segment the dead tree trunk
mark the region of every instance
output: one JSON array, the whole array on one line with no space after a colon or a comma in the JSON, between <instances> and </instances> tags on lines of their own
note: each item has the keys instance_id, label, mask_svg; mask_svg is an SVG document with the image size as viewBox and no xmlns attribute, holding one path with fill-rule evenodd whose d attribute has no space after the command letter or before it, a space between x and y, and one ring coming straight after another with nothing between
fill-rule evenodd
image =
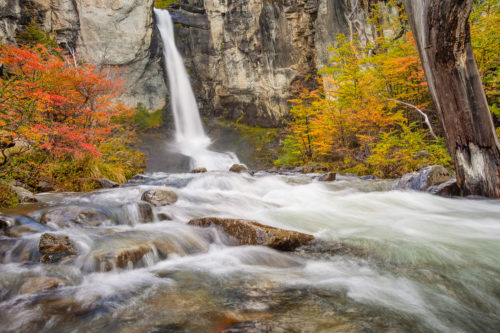
<instances>
[{"instance_id":1,"label":"dead tree trunk","mask_svg":"<svg viewBox=\"0 0 500 333\"><path fill-rule=\"evenodd\" d=\"M455 164L458 184L464 195L479 195L500 199L500 147L471 46L468 18L472 7L473 0L404 0L406 9L419 51L431 95L436 105L439 117L445 131L446 142Z\"/></svg>"}]
</instances>

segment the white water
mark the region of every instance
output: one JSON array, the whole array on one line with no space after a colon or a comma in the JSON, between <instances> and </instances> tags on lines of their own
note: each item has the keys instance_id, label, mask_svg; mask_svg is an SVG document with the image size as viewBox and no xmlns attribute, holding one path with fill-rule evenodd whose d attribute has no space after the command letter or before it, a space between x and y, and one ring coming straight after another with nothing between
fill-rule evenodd
<instances>
[{"instance_id":1,"label":"white water","mask_svg":"<svg viewBox=\"0 0 500 333\"><path fill-rule=\"evenodd\" d=\"M178 51L175 43L174 28L172 20L168 11L154 8L157 24L161 35L164 47L164 55L168 76L171 106L174 117L176 133L175 142L175 146L181 154L185 155L191 158L191 167L204 167L210 170L226 170L232 165L240 162L234 153L224 153L214 152L208 149L211 143L210 138L205 134L196 101L182 57Z\"/></svg>"},{"instance_id":2,"label":"white water","mask_svg":"<svg viewBox=\"0 0 500 333\"><path fill-rule=\"evenodd\" d=\"M161 331L161 327L180 323L177 331L216 332L217 316L229 315L240 320L270 321L283 331L324 332L495 332L500 322L500 206L499 201L447 199L416 192L389 191L393 183L385 181L362 181L354 177L339 177L338 182L320 183L309 175L272 175L261 173L254 176L224 172L201 174L156 174L137 185L85 194L51 194L38 197L50 205L72 205L98 208L110 216L110 222L98 228L59 228L49 225L53 232L68 235L77 245L79 253L73 262L56 265L26 263L26 249L37 249L40 233L27 234L16 240L16 246L9 245L0 264L0 323L5 331L117 331L124 332ZM252 219L268 225L310 233L324 242L323 252L285 253L258 246L231 247L224 242L224 235L213 230L193 228L185 224L189 219L203 216L218 216ZM146 224L131 220L137 215L133 206L147 189L164 188L170 183L180 198L174 205L155 208L155 213L168 213L174 220ZM96 255L144 244L157 244L154 251L127 269L100 272L93 259ZM34 276L54 276L66 280L67 285L56 290L29 296L16 293L23 281ZM58 303L70 300L78 305L77 309L57 308ZM161 243L174 252L166 258L159 255ZM328 252L340 241L349 252ZM82 317L71 317L80 307L91 313ZM40 217L40 211L28 214L36 220ZM345 323L339 329L337 320ZM43 318L53 318L45 323Z\"/></svg>"}]
</instances>

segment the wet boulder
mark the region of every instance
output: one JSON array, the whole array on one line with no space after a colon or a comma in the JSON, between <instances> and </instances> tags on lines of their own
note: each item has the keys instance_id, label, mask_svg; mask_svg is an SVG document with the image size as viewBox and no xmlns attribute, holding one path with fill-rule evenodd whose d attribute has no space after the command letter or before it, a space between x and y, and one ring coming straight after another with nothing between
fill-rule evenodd
<instances>
[{"instance_id":1,"label":"wet boulder","mask_svg":"<svg viewBox=\"0 0 500 333\"><path fill-rule=\"evenodd\" d=\"M241 164L234 164L230 167L229 171L232 172L239 173L243 172L247 172L248 170L249 169L245 166Z\"/></svg>"},{"instance_id":2,"label":"wet boulder","mask_svg":"<svg viewBox=\"0 0 500 333\"><path fill-rule=\"evenodd\" d=\"M444 183L448 181L452 178L447 168L437 165L432 166L426 167L416 172L410 173L405 175L399 180L395 186L395 189L403 189L421 191L426 191L433 186L437 186Z\"/></svg>"},{"instance_id":3,"label":"wet boulder","mask_svg":"<svg viewBox=\"0 0 500 333\"><path fill-rule=\"evenodd\" d=\"M51 209L43 213L39 222L43 224L53 223L62 228L76 226L88 226L93 227L100 226L110 219L103 213L97 210L90 208L71 206L66 207L59 207Z\"/></svg>"},{"instance_id":4,"label":"wet boulder","mask_svg":"<svg viewBox=\"0 0 500 333\"><path fill-rule=\"evenodd\" d=\"M207 169L203 167L198 167L200 168L196 168L191 171L191 173L206 173L207 171Z\"/></svg>"},{"instance_id":5,"label":"wet boulder","mask_svg":"<svg viewBox=\"0 0 500 333\"><path fill-rule=\"evenodd\" d=\"M66 281L57 278L49 277L33 277L25 280L25 281L20 288L19 294L35 294L44 291L54 289L66 283Z\"/></svg>"},{"instance_id":6,"label":"wet boulder","mask_svg":"<svg viewBox=\"0 0 500 333\"><path fill-rule=\"evenodd\" d=\"M56 234L45 233L41 235L39 245L39 251L42 256L40 259L40 262L45 263L54 263L59 261L63 259L68 259L68 258L77 254L77 250L75 246L68 236Z\"/></svg>"},{"instance_id":7,"label":"wet boulder","mask_svg":"<svg viewBox=\"0 0 500 333\"><path fill-rule=\"evenodd\" d=\"M175 203L178 199L178 195L174 192L169 190L153 189L154 190L149 190L143 193L141 199L155 206L162 206L169 205Z\"/></svg>"},{"instance_id":8,"label":"wet boulder","mask_svg":"<svg viewBox=\"0 0 500 333\"><path fill-rule=\"evenodd\" d=\"M192 226L207 228L212 226L222 230L226 233L231 236L241 245L258 245L267 246L278 250L287 251L292 251L296 248L306 244L313 240L314 236L294 231L286 230L264 225L254 221L211 217L193 219L187 223Z\"/></svg>"},{"instance_id":9,"label":"wet boulder","mask_svg":"<svg viewBox=\"0 0 500 333\"><path fill-rule=\"evenodd\" d=\"M336 179L336 173L334 172L330 172L325 174L318 179L321 181L327 182L331 181L335 181Z\"/></svg>"},{"instance_id":10,"label":"wet boulder","mask_svg":"<svg viewBox=\"0 0 500 333\"><path fill-rule=\"evenodd\" d=\"M441 184L434 186L428 187L427 192L437 195L445 197L461 196L461 191L457 184L456 176L454 175L452 178L445 182Z\"/></svg>"},{"instance_id":11,"label":"wet boulder","mask_svg":"<svg viewBox=\"0 0 500 333\"><path fill-rule=\"evenodd\" d=\"M139 202L137 204L139 215L139 217L142 223L146 223L153 222L154 219L153 210L152 206L149 203L145 202Z\"/></svg>"}]
</instances>

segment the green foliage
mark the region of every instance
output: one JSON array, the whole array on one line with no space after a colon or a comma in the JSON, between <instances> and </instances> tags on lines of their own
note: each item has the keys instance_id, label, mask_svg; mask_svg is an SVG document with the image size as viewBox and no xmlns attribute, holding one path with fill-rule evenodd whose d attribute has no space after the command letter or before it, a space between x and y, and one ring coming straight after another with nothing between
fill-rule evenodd
<instances>
[{"instance_id":1,"label":"green foliage","mask_svg":"<svg viewBox=\"0 0 500 333\"><path fill-rule=\"evenodd\" d=\"M302 152L300 144L295 136L289 134L282 142L282 147L280 150L278 159L274 161L274 165L279 166L295 166L302 165L307 158Z\"/></svg>"},{"instance_id":2,"label":"green foliage","mask_svg":"<svg viewBox=\"0 0 500 333\"><path fill-rule=\"evenodd\" d=\"M451 159L448 154L443 140L433 141L429 142L426 138L425 130L417 129L417 124L413 123L408 126L406 123L398 123L398 128L389 132L385 132L380 135L380 141L374 145L372 155L368 158L367 162L376 176L385 177L399 176L416 170L428 165L441 165L447 167L451 166Z\"/></svg>"},{"instance_id":3,"label":"green foliage","mask_svg":"<svg viewBox=\"0 0 500 333\"><path fill-rule=\"evenodd\" d=\"M18 39L22 44L26 44L31 45L41 44L48 48L52 48L56 49L58 46L56 40L54 36L42 30L34 20L31 20L30 24L26 28L26 29L18 34Z\"/></svg>"},{"instance_id":4,"label":"green foliage","mask_svg":"<svg viewBox=\"0 0 500 333\"><path fill-rule=\"evenodd\" d=\"M16 194L12 191L8 185L2 182L0 182L0 208L13 207L17 205L18 203L18 199Z\"/></svg>"},{"instance_id":5,"label":"green foliage","mask_svg":"<svg viewBox=\"0 0 500 333\"><path fill-rule=\"evenodd\" d=\"M163 119L162 115L163 111L161 109L153 112L151 112L140 102L135 109L134 122L137 126L139 131L145 131L151 129L160 127L163 123Z\"/></svg>"},{"instance_id":6,"label":"green foliage","mask_svg":"<svg viewBox=\"0 0 500 333\"><path fill-rule=\"evenodd\" d=\"M155 8L165 9L169 9L168 8L170 4L179 2L179 0L155 0Z\"/></svg>"}]
</instances>

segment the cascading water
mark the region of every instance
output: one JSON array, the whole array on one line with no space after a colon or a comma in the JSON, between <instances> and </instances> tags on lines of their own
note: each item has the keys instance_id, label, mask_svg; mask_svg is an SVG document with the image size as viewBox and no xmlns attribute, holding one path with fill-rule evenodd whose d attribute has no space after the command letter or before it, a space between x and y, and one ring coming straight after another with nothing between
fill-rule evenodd
<instances>
[{"instance_id":1,"label":"cascading water","mask_svg":"<svg viewBox=\"0 0 500 333\"><path fill-rule=\"evenodd\" d=\"M164 56L168 75L171 103L175 123L176 135L175 133L176 146L180 153L191 158L191 167L204 167L210 170L226 170L233 164L240 162L234 153L220 153L208 150L208 148L211 143L210 138L205 134L200 117L196 101L182 57L178 51L175 42L174 29L172 20L168 10L154 9L158 28L162 38L164 50Z\"/></svg>"}]
</instances>

